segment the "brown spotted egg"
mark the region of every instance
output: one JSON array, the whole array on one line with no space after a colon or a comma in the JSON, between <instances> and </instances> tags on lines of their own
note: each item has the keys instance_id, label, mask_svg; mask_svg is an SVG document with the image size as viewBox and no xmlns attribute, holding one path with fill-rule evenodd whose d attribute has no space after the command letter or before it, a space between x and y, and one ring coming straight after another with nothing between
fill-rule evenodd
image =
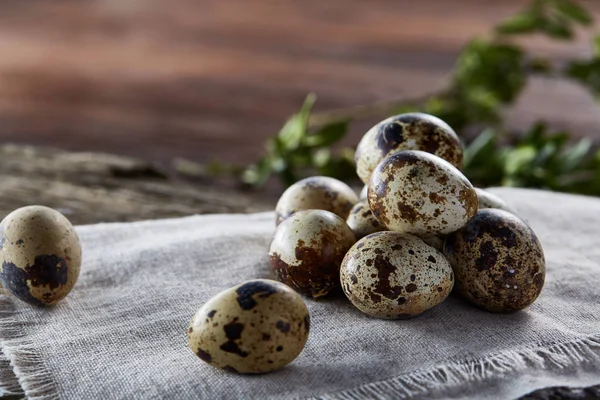
<instances>
[{"instance_id":1,"label":"brown spotted egg","mask_svg":"<svg viewBox=\"0 0 600 400\"><path fill-rule=\"evenodd\" d=\"M200 308L192 319L187 333L189 347L201 359L211 365L228 371L249 374L263 373L280 369L292 361L301 353L309 336L310 324L309 312L301 297L286 285L275 281L259 279L248 281L219 293Z\"/></svg>"},{"instance_id":2,"label":"brown spotted egg","mask_svg":"<svg viewBox=\"0 0 600 400\"><path fill-rule=\"evenodd\" d=\"M375 168L385 157L394 152L404 150L422 150L436 155L448 161L458 169L462 169L463 153L461 142L452 128L442 120L431 115L420 113L409 113L391 117L377 124L366 133L358 144L355 155L357 174L364 183L368 184L372 172Z\"/></svg>"},{"instance_id":3,"label":"brown spotted egg","mask_svg":"<svg viewBox=\"0 0 600 400\"><path fill-rule=\"evenodd\" d=\"M346 219L352 206L359 201L355 192L346 184L336 179L322 176L314 176L299 181L290 186L283 194L276 205L276 224L278 225L284 220L296 212L301 210L316 209L330 211L344 219Z\"/></svg>"},{"instance_id":4,"label":"brown spotted egg","mask_svg":"<svg viewBox=\"0 0 600 400\"><path fill-rule=\"evenodd\" d=\"M383 226L380 225L373 215L368 205L368 201L364 200L356 204L352 209L346 221L347 225L352 229L357 239L361 238L375 232L386 230Z\"/></svg>"},{"instance_id":5,"label":"brown spotted egg","mask_svg":"<svg viewBox=\"0 0 600 400\"><path fill-rule=\"evenodd\" d=\"M33 305L42 306L55 304L66 296L76 283L80 271L81 257L81 249L77 233L69 220L56 210L42 206L28 206L17 209L4 218L0 224L0 281L6 290L21 300Z\"/></svg>"},{"instance_id":6,"label":"brown spotted egg","mask_svg":"<svg viewBox=\"0 0 600 400\"><path fill-rule=\"evenodd\" d=\"M443 302L452 290L454 281L452 268L442 254L413 235L387 231L372 234L358 241L348 252L342 263L340 278L343 291L354 306L364 313L377 318L391 319L408 318L419 314Z\"/></svg>"},{"instance_id":7,"label":"brown spotted egg","mask_svg":"<svg viewBox=\"0 0 600 400\"><path fill-rule=\"evenodd\" d=\"M390 230L411 233L421 236L442 235L455 231L465 225L475 214L478 208L477 194L468 179L458 170L449 163L438 157L422 151L401 151L386 157L373 172L369 186L368 198L370 207L376 219Z\"/></svg>"},{"instance_id":8,"label":"brown spotted egg","mask_svg":"<svg viewBox=\"0 0 600 400\"><path fill-rule=\"evenodd\" d=\"M349 248L355 243L356 239L354 234L343 219L332 213L322 210L308 210L297 212L280 224L277 228L270 246L269 255L272 268L277 279L303 294L317 298L325 295L339 286L339 270L341 262Z\"/></svg>"},{"instance_id":9,"label":"brown spotted egg","mask_svg":"<svg viewBox=\"0 0 600 400\"><path fill-rule=\"evenodd\" d=\"M492 209L482 209L464 228L446 237L444 252L456 274L456 289L464 298L478 306L493 312L508 312L522 309L533 303L539 295L543 287L545 278L545 260L541 244L532 229L516 216L504 210Z\"/></svg>"},{"instance_id":10,"label":"brown spotted egg","mask_svg":"<svg viewBox=\"0 0 600 400\"><path fill-rule=\"evenodd\" d=\"M478 208L481 209L491 208L500 209L514 213L510 207L508 206L506 202L497 196L485 190L479 188L475 188L478 198Z\"/></svg>"}]
</instances>

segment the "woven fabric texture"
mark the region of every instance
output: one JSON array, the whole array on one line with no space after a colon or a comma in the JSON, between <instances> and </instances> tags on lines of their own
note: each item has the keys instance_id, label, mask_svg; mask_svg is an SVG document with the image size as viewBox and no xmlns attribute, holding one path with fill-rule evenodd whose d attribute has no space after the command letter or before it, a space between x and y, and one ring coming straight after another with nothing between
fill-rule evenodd
<instances>
[{"instance_id":1,"label":"woven fabric texture","mask_svg":"<svg viewBox=\"0 0 600 400\"><path fill-rule=\"evenodd\" d=\"M536 231L544 247L547 263L546 285L538 301L524 311L503 315L484 312L453 296L439 306L413 319L397 321L376 320L360 313L341 295L316 301L306 299L311 315L312 329L306 348L294 362L276 373L254 376L243 376L217 370L199 360L187 347L186 328L195 311L213 295L246 279L271 278L267 250L274 228L274 213L196 216L176 219L77 227L84 255L80 279L69 296L52 309L35 308L5 295L0 295L0 394L23 394L30 399L170 399L319 398L323 399L406 398L514 398L543 386L600 384L600 199L520 189L494 189L495 193L504 199Z\"/></svg>"}]
</instances>

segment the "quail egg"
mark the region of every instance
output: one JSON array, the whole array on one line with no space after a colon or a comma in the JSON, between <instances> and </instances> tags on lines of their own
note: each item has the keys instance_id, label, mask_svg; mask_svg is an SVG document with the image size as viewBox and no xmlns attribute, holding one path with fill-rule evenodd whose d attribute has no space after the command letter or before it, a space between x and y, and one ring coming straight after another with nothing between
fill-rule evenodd
<instances>
[{"instance_id":1,"label":"quail egg","mask_svg":"<svg viewBox=\"0 0 600 400\"><path fill-rule=\"evenodd\" d=\"M69 220L56 210L42 206L28 206L17 209L5 217L0 224L0 281L6 290L21 300L33 305L42 306L55 304L66 296L76 283L80 271L81 257L81 249L78 236Z\"/></svg>"},{"instance_id":2,"label":"quail egg","mask_svg":"<svg viewBox=\"0 0 600 400\"><path fill-rule=\"evenodd\" d=\"M478 198L478 209L484 209L489 208L502 209L506 211L512 212L512 210L506 203L506 202L497 196L485 190L479 188L475 188Z\"/></svg>"},{"instance_id":3,"label":"quail egg","mask_svg":"<svg viewBox=\"0 0 600 400\"><path fill-rule=\"evenodd\" d=\"M434 248L440 252L443 252L444 238L443 236L430 235L428 236L420 237L424 242Z\"/></svg>"},{"instance_id":4,"label":"quail egg","mask_svg":"<svg viewBox=\"0 0 600 400\"><path fill-rule=\"evenodd\" d=\"M368 185L364 185L361 191L359 196L359 200L365 200L367 199L368 191Z\"/></svg>"},{"instance_id":5,"label":"quail egg","mask_svg":"<svg viewBox=\"0 0 600 400\"><path fill-rule=\"evenodd\" d=\"M198 357L212 366L233 372L248 374L263 373L280 369L292 361L301 353L309 336L310 324L309 312L301 297L286 285L275 281L259 279L248 281L217 294L199 309L190 323L187 334L189 347Z\"/></svg>"},{"instance_id":6,"label":"quail egg","mask_svg":"<svg viewBox=\"0 0 600 400\"><path fill-rule=\"evenodd\" d=\"M284 220L293 214L298 211L312 209L320 209L332 212L343 219L346 219L353 205L359 201L355 192L346 184L336 179L322 176L314 176L298 181L287 189L280 198L275 208L276 214L276 224L278 225Z\"/></svg>"},{"instance_id":7,"label":"quail egg","mask_svg":"<svg viewBox=\"0 0 600 400\"><path fill-rule=\"evenodd\" d=\"M387 231L372 234L358 241L348 252L343 261L340 273L342 289L350 301L361 311L373 317L388 319L400 319L415 316L443 302L452 290L454 282L453 272L448 262L442 254L413 235Z\"/></svg>"},{"instance_id":8,"label":"quail egg","mask_svg":"<svg viewBox=\"0 0 600 400\"><path fill-rule=\"evenodd\" d=\"M382 121L369 130L363 137L359 143L355 155L357 174L364 183L368 184L372 172L375 168L385 157L394 152L404 150L422 150L436 155L448 161L458 169L462 169L463 151L461 143L457 135L450 126L440 119L431 115L420 113L409 113L395 116Z\"/></svg>"},{"instance_id":9,"label":"quail egg","mask_svg":"<svg viewBox=\"0 0 600 400\"><path fill-rule=\"evenodd\" d=\"M328 211L320 210L305 210L294 214L279 225L276 230L269 251L270 262L277 279L295 289L300 293L317 298L325 295L339 286L339 268L346 252L356 241L355 235L342 218Z\"/></svg>"},{"instance_id":10,"label":"quail egg","mask_svg":"<svg viewBox=\"0 0 600 400\"><path fill-rule=\"evenodd\" d=\"M444 246L444 252L456 273L456 289L464 298L478 306L492 312L508 312L522 309L533 303L539 295L543 287L545 278L545 260L541 244L532 229L516 216L503 210L493 209L483 209L463 228L447 237Z\"/></svg>"},{"instance_id":11,"label":"quail egg","mask_svg":"<svg viewBox=\"0 0 600 400\"><path fill-rule=\"evenodd\" d=\"M357 239L359 239L369 234L384 230L386 229L378 223L373 215L366 200L364 200L356 204L352 209L346 221L347 225L352 229Z\"/></svg>"},{"instance_id":12,"label":"quail egg","mask_svg":"<svg viewBox=\"0 0 600 400\"><path fill-rule=\"evenodd\" d=\"M401 151L386 157L376 168L371 177L368 196L370 208L378 221L390 230L411 233L421 236L448 234L464 226L475 214L478 208L477 194L468 179L458 170L449 163L438 157L422 151Z\"/></svg>"}]
</instances>

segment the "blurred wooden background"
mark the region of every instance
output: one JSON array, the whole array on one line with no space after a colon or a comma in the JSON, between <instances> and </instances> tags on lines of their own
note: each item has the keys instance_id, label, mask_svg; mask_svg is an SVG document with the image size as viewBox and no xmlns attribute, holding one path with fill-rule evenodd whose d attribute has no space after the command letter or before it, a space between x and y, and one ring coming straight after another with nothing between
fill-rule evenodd
<instances>
[{"instance_id":1,"label":"blurred wooden background","mask_svg":"<svg viewBox=\"0 0 600 400\"><path fill-rule=\"evenodd\" d=\"M457 0L374 0L295 1L143 0L51 1L29 0L0 3L0 141L49 145L71 150L103 151L164 161L180 156L199 161L214 159L241 162L253 161L261 152L263 140L277 131L288 115L296 110L310 90L318 94L317 111L427 93L441 87L461 47L473 36L486 33L495 22L515 12L529 1ZM547 118L555 127L571 127L578 136L600 137L600 115L590 96L575 84L536 78L510 116L511 123L521 127L539 118ZM590 54L589 37L581 37L576 44L555 45L535 38L526 42L535 52L558 60L575 55ZM356 141L373 120L354 127L351 140ZM600 18L600 0L584 2Z\"/></svg>"}]
</instances>

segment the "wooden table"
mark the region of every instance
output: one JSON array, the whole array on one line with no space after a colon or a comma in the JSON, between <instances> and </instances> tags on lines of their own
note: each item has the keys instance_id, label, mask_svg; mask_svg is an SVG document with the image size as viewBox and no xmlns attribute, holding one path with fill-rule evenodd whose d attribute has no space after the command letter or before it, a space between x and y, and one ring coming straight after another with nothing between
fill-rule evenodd
<instances>
[{"instance_id":1,"label":"wooden table","mask_svg":"<svg viewBox=\"0 0 600 400\"><path fill-rule=\"evenodd\" d=\"M295 112L308 92L318 93L317 111L428 93L440 88L462 46L473 36L486 33L494 23L522 8L529 1L441 0L308 0L302 1L248 0L56 1L31 0L4 2L0 6L0 140L53 146L73 150L94 150L164 161L180 156L199 161L214 159L247 163L256 159L262 151L264 139L277 131L290 113ZM600 137L600 113L589 95L575 84L536 78L515 109L508 112L511 125L523 127L540 118L546 118L556 127L570 127L576 135ZM536 53L557 60L590 54L589 37L583 37L574 44L558 45L534 38L526 43ZM348 143L354 143L376 119L355 125ZM600 18L600 2L592 0L585 2Z\"/></svg>"}]
</instances>

